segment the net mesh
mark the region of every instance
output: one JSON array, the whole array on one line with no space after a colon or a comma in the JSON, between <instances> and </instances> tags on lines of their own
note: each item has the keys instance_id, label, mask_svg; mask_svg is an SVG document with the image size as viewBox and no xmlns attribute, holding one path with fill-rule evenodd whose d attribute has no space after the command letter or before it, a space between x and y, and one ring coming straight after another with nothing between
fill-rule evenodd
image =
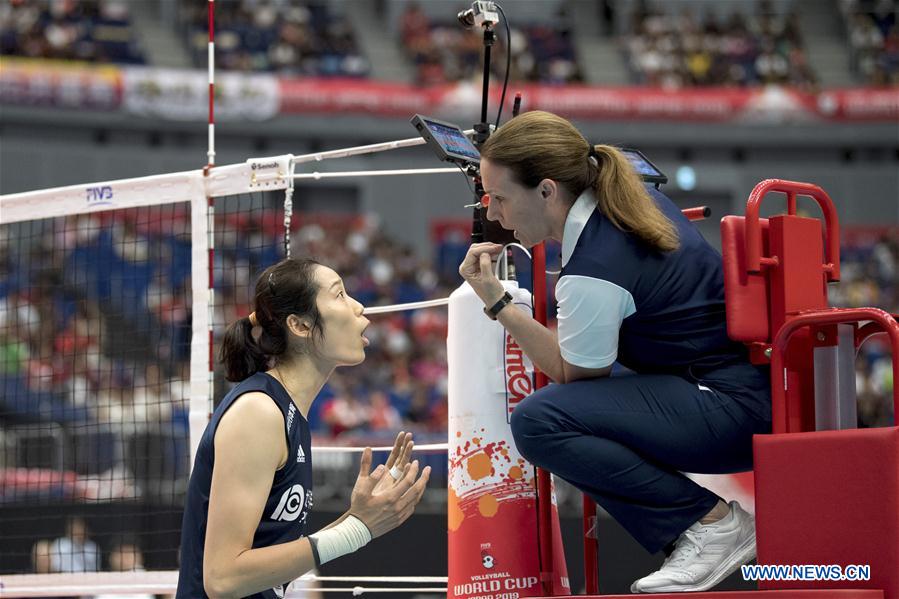
<instances>
[{"instance_id":1,"label":"net mesh","mask_svg":"<svg viewBox=\"0 0 899 599\"><path fill-rule=\"evenodd\" d=\"M198 436L195 411L203 417L232 387L215 361L209 402L204 395L197 403L197 372L208 371L227 325L251 311L254 282L260 271L284 257L283 190L217 196L212 203L214 219L205 214L206 199L97 212L67 197L66 209L80 214L1 224L0 229L0 526L0 575L38 574L44 577L6 576L0 582L9 596L83 595L86 586L112 587L123 594L172 591L177 575L181 517L189 476L191 435ZM369 334L373 342L365 367L340 369L322 391L309 417L315 445L390 446L398 429L414 430L419 444L445 441L446 311L420 310L375 316ZM443 277L405 245L384 235L376 218L359 215L356 187L298 189L291 231L291 255L313 257L340 272L353 296L370 306L446 297L457 284L458 275ZM314 472L317 511L344 512L355 477L358 456L347 452L317 453ZM193 303L208 276L193 271L207 268L198 258L199 219L214 226L212 347L197 353L194 315L209 311L202 303ZM440 451L418 457L435 470L421 509L445 509L446 456ZM112 182L116 197L155 186L155 182ZM114 579L115 571L147 570L133 579ZM180 198L194 195L183 186Z\"/></svg>"},{"instance_id":2,"label":"net mesh","mask_svg":"<svg viewBox=\"0 0 899 599\"><path fill-rule=\"evenodd\" d=\"M186 404L190 341L191 261L190 210L186 202L0 225L0 456L0 531L0 573L90 571L125 568L136 561L149 568L175 568L181 512L189 469L189 449Z\"/></svg>"}]
</instances>

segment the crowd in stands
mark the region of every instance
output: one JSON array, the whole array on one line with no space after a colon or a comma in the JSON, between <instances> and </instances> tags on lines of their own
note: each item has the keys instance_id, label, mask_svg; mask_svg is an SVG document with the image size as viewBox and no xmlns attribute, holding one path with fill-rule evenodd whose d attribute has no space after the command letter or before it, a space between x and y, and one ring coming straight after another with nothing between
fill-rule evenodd
<instances>
[{"instance_id":1,"label":"crowd in stands","mask_svg":"<svg viewBox=\"0 0 899 599\"><path fill-rule=\"evenodd\" d=\"M186 438L190 348L190 249L187 214L175 208L163 215L143 209L42 221L51 228L20 239L5 238L0 245L0 422L5 426L50 422L77 431L93 431L92 440L80 440L80 452L68 452L66 468L94 476L114 467L131 451L126 439L163 434ZM311 428L320 439L337 440L348 435L391 436L398 428L441 437L447 428L446 310L425 309L373 316L367 335L372 343L361 366L338 369L308 414ZM434 264L422 258L409 247L385 236L375 219L351 215L307 217L293 233L293 255L313 256L342 274L350 294L370 307L445 297L458 285L457 265L467 242L448 237L436 248ZM280 258L280 218L275 210L261 210L218 215L215 272L217 304L215 314L216 343L227 324L250 313L254 275ZM889 235L867 245L844 247L843 282L831 289L833 305L873 305L899 313L899 241ZM859 389L867 402L860 418L868 425L883 424L888 417L889 359L880 340L866 343L859 369ZM185 455L169 455L169 472L182 476L187 472ZM218 401L228 390L219 368L214 397ZM169 445L169 453L186 452L186 444Z\"/></svg>"},{"instance_id":2,"label":"crowd in stands","mask_svg":"<svg viewBox=\"0 0 899 599\"><path fill-rule=\"evenodd\" d=\"M771 0L760 0L754 13L739 12L743 2L731 14L709 11L700 16L691 10L661 12L641 1L633 13L631 31L622 38L623 54L634 83L669 88L709 86L751 86L775 84L815 90L818 80L807 59L798 13L775 10ZM348 20L323 1L238 0L216 4L216 65L219 69L252 73L272 72L287 76L366 77L371 69ZM98 63L143 64L146 60L131 23L131 5L125 0L13 0L0 4L0 55L73 60ZM414 0L398 18L399 41L414 70L417 84L426 86L480 78L482 70L482 30L465 30L454 20L436 21ZM493 53L493 75L499 77L505 74L505 54L512 51L510 80L558 85L583 82L570 23L562 4L557 14L538 23L514 24L509 41L500 25ZM846 28L852 67L864 83L880 86L899 86L899 0L840 0L839 9ZM197 68L205 67L207 59L207 9L204 2L178 3L185 44Z\"/></svg>"},{"instance_id":3,"label":"crowd in stands","mask_svg":"<svg viewBox=\"0 0 899 599\"><path fill-rule=\"evenodd\" d=\"M415 431L420 437L429 433L446 436L446 311L437 309L372 316L366 335L371 341L365 362L360 366L338 369L310 410L309 420L313 433L331 440L350 435L381 435L388 437L400 429ZM292 255L313 257L335 269L343 278L349 293L366 306L411 302L447 296L458 283L456 272L441 277L428 262L415 254L412 249L385 236L373 219L354 216L339 217L322 215L319 219L304 217L303 224L292 234ZM224 233L225 242L216 245L216 273L222 273L222 283L219 287L216 323L229 323L251 312L253 276L281 256L274 240L280 232L278 218L254 212L226 218L223 230L241 231L235 235ZM269 241L259 245L257 234Z\"/></svg>"},{"instance_id":4,"label":"crowd in stands","mask_svg":"<svg viewBox=\"0 0 899 599\"><path fill-rule=\"evenodd\" d=\"M109 546L104 565L103 560L104 551L91 537L91 532L84 518L76 516L67 519L65 534L55 539L41 539L34 543L32 550L32 571L37 574L74 573L86 573L103 571L122 572L144 572L143 554L136 539L122 535ZM114 594L93 595L88 599L118 599L124 595ZM127 594L136 599L155 599L153 594Z\"/></svg>"},{"instance_id":5,"label":"crowd in stands","mask_svg":"<svg viewBox=\"0 0 899 599\"><path fill-rule=\"evenodd\" d=\"M400 41L406 55L416 68L416 82L421 85L434 85L447 82L478 79L483 74L483 31L479 28L464 30L457 21L434 22L417 3L411 2L401 16L399 26ZM495 77L505 76L506 50L511 47L510 81L535 82L558 85L581 82L583 77L579 67L568 21L561 15L557 21L525 25L512 24L510 40L506 40L505 29L497 25L498 36L492 51L492 71Z\"/></svg>"},{"instance_id":6,"label":"crowd in stands","mask_svg":"<svg viewBox=\"0 0 899 599\"><path fill-rule=\"evenodd\" d=\"M63 430L62 446L50 445L37 454L4 450L0 467L38 467L67 470L98 479L93 490L115 500L147 492L142 478L186 477L191 313L188 213L177 207L161 211L140 209L43 221L25 236L9 235L0 244L0 424L19 440L47 437L50 430ZM314 433L325 440L339 440L342 435L392 436L400 428L446 437L446 310L423 310L376 317L367 333L372 343L365 365L337 371L308 416ZM314 256L342 274L351 293L366 305L407 302L448 295L456 281L441 280L433 268L406 247L386 237L366 219L351 218L308 223L294 231L294 254ZM254 276L281 256L278 240L282 230L260 212L220 215L216 253L216 331L219 336L229 322L249 314ZM88 491L61 479L51 493L85 499ZM11 477L0 502L22 499L16 496L29 482ZM219 401L229 388L219 373L214 398ZM170 501L182 487L166 488Z\"/></svg>"},{"instance_id":7,"label":"crowd in stands","mask_svg":"<svg viewBox=\"0 0 899 599\"><path fill-rule=\"evenodd\" d=\"M852 67L864 82L878 86L899 86L899 2L895 0L841 0L840 7L846 26L850 48Z\"/></svg>"},{"instance_id":8,"label":"crowd in stands","mask_svg":"<svg viewBox=\"0 0 899 599\"><path fill-rule=\"evenodd\" d=\"M34 58L76 60L97 63L111 63L142 64L145 60L130 23L130 3L123 0L89 0L77 1L27 0L11 0L0 4L0 55Z\"/></svg>"},{"instance_id":9,"label":"crowd in stands","mask_svg":"<svg viewBox=\"0 0 899 599\"><path fill-rule=\"evenodd\" d=\"M8 468L41 468L76 473L81 479L56 478L47 485L34 485L24 470L11 470L0 501L18 501L23 490L56 497L114 499L152 493L146 485L150 477L157 482L167 480L168 498L172 500L172 480L187 475L186 405L188 394L190 244L182 218L186 211L157 209L92 215L37 221L25 229L7 229L0 251L0 422L16 442L4 448L2 465Z\"/></svg>"},{"instance_id":10,"label":"crowd in stands","mask_svg":"<svg viewBox=\"0 0 899 599\"><path fill-rule=\"evenodd\" d=\"M829 287L830 304L837 307L849 307L870 306L879 307L893 314L899 314L899 228L893 227L885 232L881 231L860 235L849 243L843 240L841 255L841 283ZM880 335L872 338L862 345L856 364L856 382L859 426L891 426L895 421L892 398L893 387L896 383L892 377L892 360L886 336Z\"/></svg>"},{"instance_id":11,"label":"crowd in stands","mask_svg":"<svg viewBox=\"0 0 899 599\"><path fill-rule=\"evenodd\" d=\"M298 2L239 0L241 1L216 3L215 25L216 67L225 70L251 72L275 72L286 76L365 77L369 70L369 63L360 53L352 28L345 18L332 13L326 2ZM205 3L179 3L187 29L188 43L196 67L205 67L207 63L208 29L207 7Z\"/></svg>"},{"instance_id":12,"label":"crowd in stands","mask_svg":"<svg viewBox=\"0 0 899 599\"><path fill-rule=\"evenodd\" d=\"M643 6L634 12L632 33L624 38L625 55L634 83L675 89L684 87L729 86L743 87L773 84L815 89L816 77L809 65L803 43L799 13L779 14L767 0L760 0L756 13L750 16L737 11L724 18L711 11L700 18L689 9L677 14L656 12Z\"/></svg>"}]
</instances>

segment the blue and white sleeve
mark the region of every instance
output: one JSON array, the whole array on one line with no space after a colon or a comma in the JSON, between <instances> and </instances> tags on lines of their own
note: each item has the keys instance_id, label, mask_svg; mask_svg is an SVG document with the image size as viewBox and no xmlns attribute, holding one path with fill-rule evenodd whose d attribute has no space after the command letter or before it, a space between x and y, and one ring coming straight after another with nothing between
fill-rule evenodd
<instances>
[{"instance_id":1,"label":"blue and white sleeve","mask_svg":"<svg viewBox=\"0 0 899 599\"><path fill-rule=\"evenodd\" d=\"M567 275L560 278L556 287L556 296L558 304L558 337L562 358L570 364L584 368L603 368L611 365L617 357L619 331L623 320L637 311L630 291L608 281L579 275Z\"/></svg>"}]
</instances>

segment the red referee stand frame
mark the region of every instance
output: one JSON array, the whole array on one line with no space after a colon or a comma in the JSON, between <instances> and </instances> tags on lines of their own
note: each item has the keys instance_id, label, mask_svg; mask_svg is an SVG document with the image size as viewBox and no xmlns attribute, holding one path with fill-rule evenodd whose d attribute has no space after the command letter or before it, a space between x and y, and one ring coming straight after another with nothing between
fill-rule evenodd
<instances>
[{"instance_id":1,"label":"red referee stand frame","mask_svg":"<svg viewBox=\"0 0 899 599\"><path fill-rule=\"evenodd\" d=\"M839 222L832 200L819 186L771 178L759 183L750 194L745 216L725 216L721 222L728 334L732 339L746 343L753 363L771 365L773 433L754 437L757 547L759 565L870 565L870 581L760 581L758 591L730 591L697 593L719 599L743 599L748 595L816 599L899 599L899 426L856 430L853 423L816 425L816 390L839 374L825 368L814 369L819 350L847 351L841 344L840 327L850 327L849 360L866 340L876 334L887 334L892 352L894 414L899 415L899 321L896 316L875 308L836 309L828 307L826 284L840 279ZM598 595L598 578L595 503L584 495L584 563L587 595ZM550 485L548 473L537 471L541 564L551 564L553 549L548 533ZM542 245L534 248L534 316L545 325L545 275L545 252ZM759 217L761 202L770 193L785 194L788 212L765 219ZM797 215L798 196L814 199L824 215L824 221ZM683 211L693 221L708 216L707 209L697 208ZM684 598L682 593L652 595L658 598ZM547 383L544 375L537 373L537 388Z\"/></svg>"}]
</instances>

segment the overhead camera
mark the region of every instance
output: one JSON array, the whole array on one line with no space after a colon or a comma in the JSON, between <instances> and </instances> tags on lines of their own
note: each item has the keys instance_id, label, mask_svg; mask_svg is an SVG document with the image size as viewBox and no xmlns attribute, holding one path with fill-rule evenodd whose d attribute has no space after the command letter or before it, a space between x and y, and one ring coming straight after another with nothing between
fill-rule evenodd
<instances>
[{"instance_id":1,"label":"overhead camera","mask_svg":"<svg viewBox=\"0 0 899 599\"><path fill-rule=\"evenodd\" d=\"M482 0L477 0L472 3L471 8L458 13L457 18L462 25L467 28L487 26L492 26L498 24L499 20L499 14L495 2Z\"/></svg>"}]
</instances>

